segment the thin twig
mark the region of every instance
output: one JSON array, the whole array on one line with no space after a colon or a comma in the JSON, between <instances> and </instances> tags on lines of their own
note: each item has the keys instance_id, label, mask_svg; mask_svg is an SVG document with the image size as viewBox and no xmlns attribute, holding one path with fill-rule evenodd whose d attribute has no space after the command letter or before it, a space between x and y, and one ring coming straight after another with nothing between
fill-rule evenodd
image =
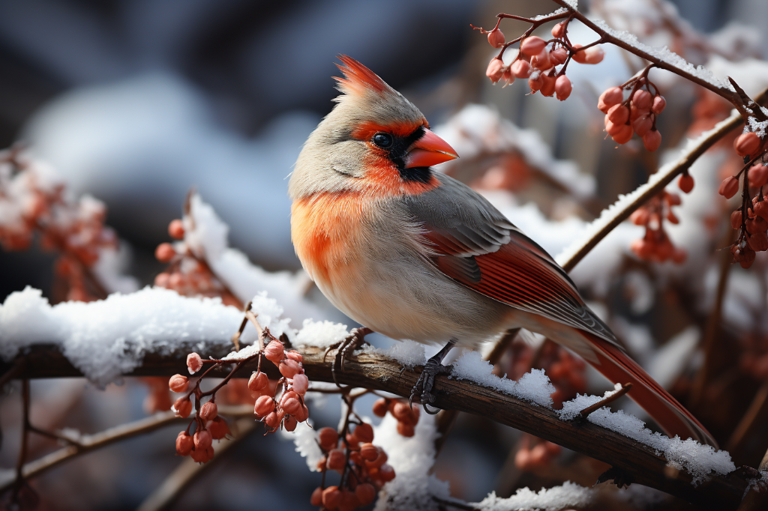
<instances>
[{"instance_id":1,"label":"thin twig","mask_svg":"<svg viewBox=\"0 0 768 511\"><path fill-rule=\"evenodd\" d=\"M186 424L190 419L176 417L173 412L164 412L129 423L120 425L92 435L85 435L79 439L77 445L72 444L17 468L17 472L25 479L32 478L78 456L97 450L120 441L138 436L172 424ZM249 405L241 406L219 406L219 414L226 416L253 416L253 408ZM13 478L0 480L0 492L4 491L16 482Z\"/></svg>"},{"instance_id":2,"label":"thin twig","mask_svg":"<svg viewBox=\"0 0 768 511\"><path fill-rule=\"evenodd\" d=\"M747 434L756 424L757 420L765 409L768 402L768 382L764 382L758 390L749 407L741 419L725 445L728 451L732 453L737 452L741 445Z\"/></svg>"},{"instance_id":3,"label":"thin twig","mask_svg":"<svg viewBox=\"0 0 768 511\"><path fill-rule=\"evenodd\" d=\"M620 390L586 408L579 412L580 418L587 418L590 414L599 409L606 406L622 397L626 394L631 390L633 385L630 383L625 383Z\"/></svg>"}]
</instances>

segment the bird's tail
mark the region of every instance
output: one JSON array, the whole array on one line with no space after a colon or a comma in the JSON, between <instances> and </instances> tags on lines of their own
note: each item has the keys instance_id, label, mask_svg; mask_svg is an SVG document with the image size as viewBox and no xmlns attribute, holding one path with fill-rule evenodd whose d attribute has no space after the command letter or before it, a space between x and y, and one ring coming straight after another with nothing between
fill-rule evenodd
<instances>
[{"instance_id":1,"label":"bird's tail","mask_svg":"<svg viewBox=\"0 0 768 511\"><path fill-rule=\"evenodd\" d=\"M690 437L703 444L711 445L717 448L717 443L706 429L695 417L664 389L640 366L618 347L594 335L584 331L579 332L587 337L597 359L597 363L589 361L595 368L612 382L621 384L632 383L632 388L627 395L644 408L667 434L671 436L678 435L683 439Z\"/></svg>"}]
</instances>

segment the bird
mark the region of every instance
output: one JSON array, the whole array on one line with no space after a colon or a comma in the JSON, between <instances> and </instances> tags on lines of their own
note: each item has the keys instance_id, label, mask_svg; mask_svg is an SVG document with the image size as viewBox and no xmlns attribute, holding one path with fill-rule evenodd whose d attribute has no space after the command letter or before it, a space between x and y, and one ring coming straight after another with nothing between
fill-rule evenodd
<instances>
[{"instance_id":1,"label":"bird","mask_svg":"<svg viewBox=\"0 0 768 511\"><path fill-rule=\"evenodd\" d=\"M666 433L716 446L715 440L703 425L632 359L607 325L586 305L573 281L546 251L514 225L485 198L465 184L431 167L458 157L456 151L434 132L419 109L367 67L350 57L341 54L335 105L310 135L301 150L289 181L288 192L292 201L291 236L296 254L306 272L329 301L347 316L371 330L395 339L444 346L427 361L412 395L424 405L434 402L434 378L446 369L441 362L453 346L477 349L482 343L511 328L522 328L542 334L579 355L614 383L632 383L628 395L644 408Z\"/></svg>"}]
</instances>

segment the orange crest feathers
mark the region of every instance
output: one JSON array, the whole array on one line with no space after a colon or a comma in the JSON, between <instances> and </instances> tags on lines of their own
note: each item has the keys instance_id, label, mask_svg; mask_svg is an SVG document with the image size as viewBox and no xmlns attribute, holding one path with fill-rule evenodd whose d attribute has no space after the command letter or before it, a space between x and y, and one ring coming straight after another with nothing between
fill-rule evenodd
<instances>
[{"instance_id":1,"label":"orange crest feathers","mask_svg":"<svg viewBox=\"0 0 768 511\"><path fill-rule=\"evenodd\" d=\"M341 92L348 95L363 95L367 89L378 93L392 90L390 86L384 82L381 78L365 66L349 56L341 55L339 57L343 64L336 64L345 77L334 77L337 81Z\"/></svg>"}]
</instances>

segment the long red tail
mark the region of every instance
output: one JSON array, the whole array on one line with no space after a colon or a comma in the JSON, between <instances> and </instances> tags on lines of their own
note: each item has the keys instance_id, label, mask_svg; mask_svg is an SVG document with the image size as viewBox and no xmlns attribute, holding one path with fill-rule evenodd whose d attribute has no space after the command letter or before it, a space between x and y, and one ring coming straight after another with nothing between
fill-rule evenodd
<instances>
[{"instance_id":1,"label":"long red tail","mask_svg":"<svg viewBox=\"0 0 768 511\"><path fill-rule=\"evenodd\" d=\"M614 383L632 383L633 387L627 395L646 410L666 433L671 436L678 435L683 439L690 437L702 443L717 447L717 443L706 429L698 420L624 352L615 346L602 339L587 332L580 331L588 340L599 362L592 364L596 369Z\"/></svg>"}]
</instances>

